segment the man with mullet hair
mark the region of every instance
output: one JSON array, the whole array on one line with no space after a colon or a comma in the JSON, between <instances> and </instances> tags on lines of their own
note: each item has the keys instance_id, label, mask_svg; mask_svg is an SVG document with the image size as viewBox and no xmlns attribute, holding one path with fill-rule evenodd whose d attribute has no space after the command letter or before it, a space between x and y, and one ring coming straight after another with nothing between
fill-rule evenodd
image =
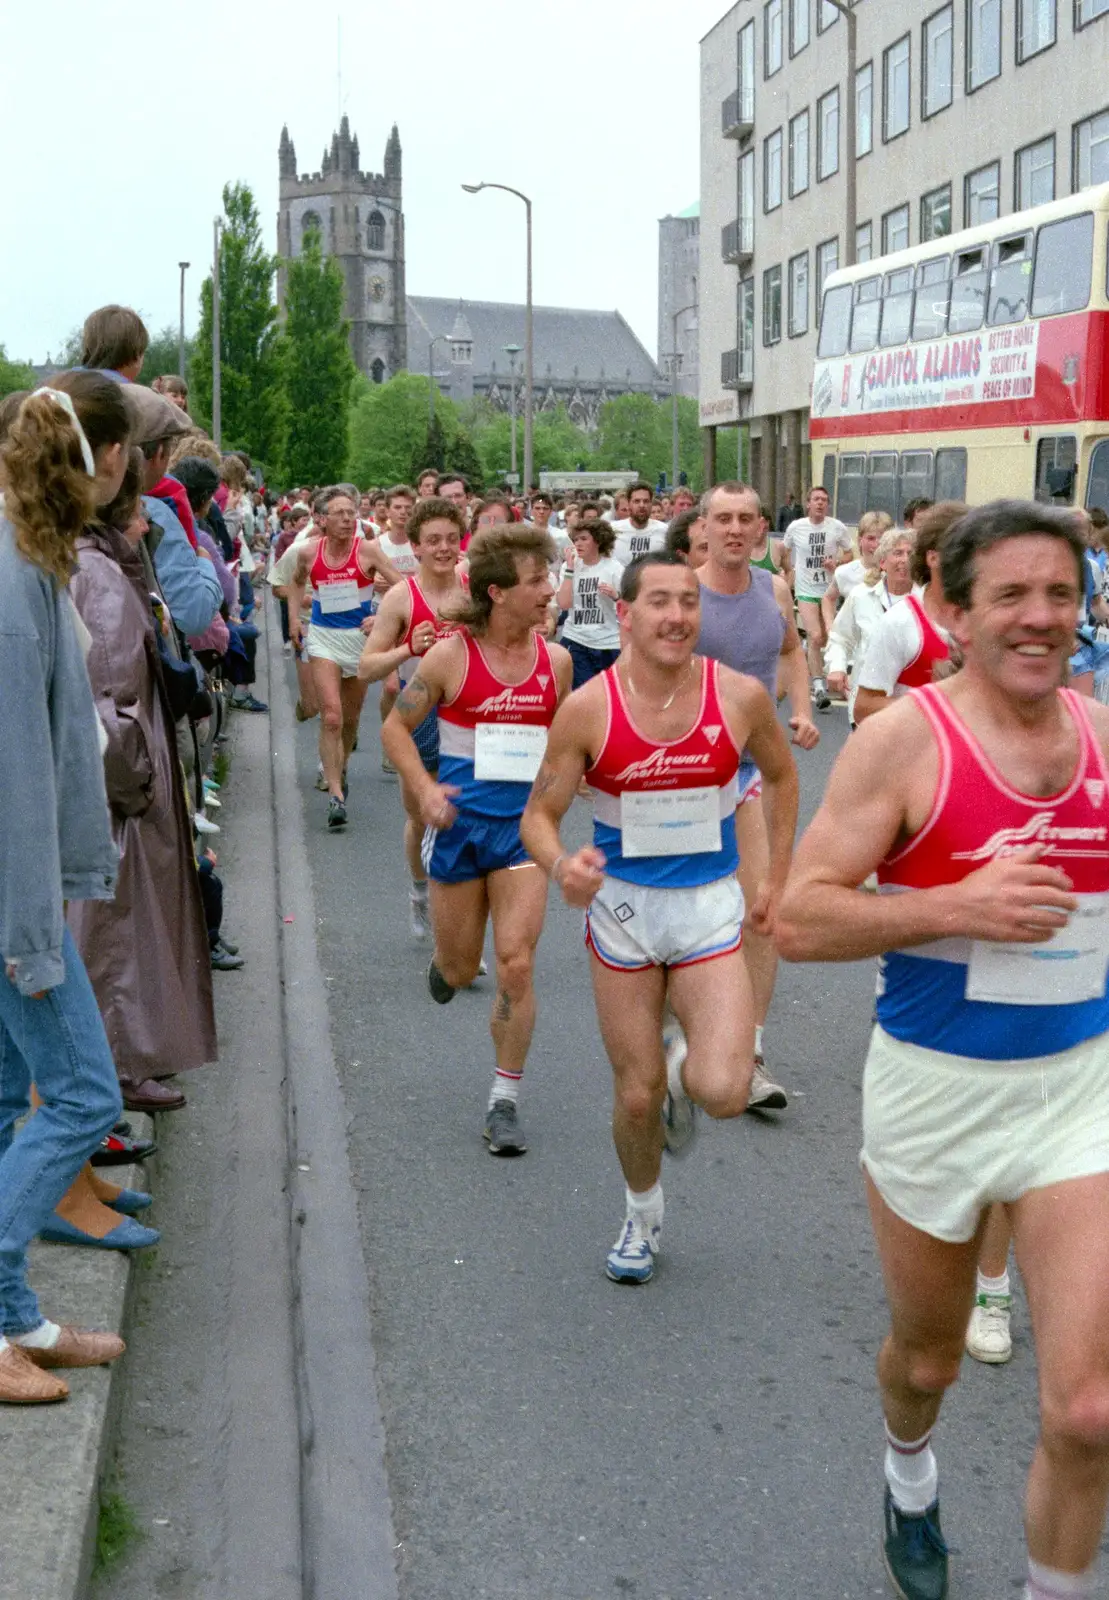
<instances>
[{"instance_id":1,"label":"man with mullet hair","mask_svg":"<svg viewBox=\"0 0 1109 1600\"><path fill-rule=\"evenodd\" d=\"M496 991L490 1028L496 1061L483 1133L491 1155L522 1155L528 1147L518 1121L517 1100L536 1015L532 969L546 909L547 882L520 842L520 821L557 706L570 689L572 670L569 652L541 637L553 592L549 569L554 547L549 537L537 529L507 523L476 533L469 547L469 600L455 608L452 619L463 628L428 648L384 725L381 742L415 799L427 828L422 856L430 881L430 906L436 947L426 975L431 998L443 1006L478 976L487 920L492 919L496 968ZM438 706L440 750L438 779L428 773L412 733Z\"/></svg>"}]
</instances>

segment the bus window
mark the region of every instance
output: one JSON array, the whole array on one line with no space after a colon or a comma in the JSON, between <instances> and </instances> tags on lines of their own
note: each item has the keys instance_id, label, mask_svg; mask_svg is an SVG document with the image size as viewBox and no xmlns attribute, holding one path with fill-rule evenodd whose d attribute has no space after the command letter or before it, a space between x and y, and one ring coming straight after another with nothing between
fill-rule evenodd
<instances>
[{"instance_id":1,"label":"bus window","mask_svg":"<svg viewBox=\"0 0 1109 1600\"><path fill-rule=\"evenodd\" d=\"M1092 213L1088 212L1043 225L1038 233L1031 312L1034 318L1085 309L1089 302L1092 276L1094 221Z\"/></svg>"},{"instance_id":2,"label":"bus window","mask_svg":"<svg viewBox=\"0 0 1109 1600\"><path fill-rule=\"evenodd\" d=\"M881 281L878 275L858 282L855 286L855 302L852 319L850 345L850 353L859 353L873 349L877 341L881 308L880 289Z\"/></svg>"},{"instance_id":3,"label":"bus window","mask_svg":"<svg viewBox=\"0 0 1109 1600\"><path fill-rule=\"evenodd\" d=\"M828 495L830 505L834 505L835 495L836 471L836 458L834 454L826 453L823 458L822 483Z\"/></svg>"},{"instance_id":4,"label":"bus window","mask_svg":"<svg viewBox=\"0 0 1109 1600\"><path fill-rule=\"evenodd\" d=\"M1032 281L1032 232L997 241L993 247L993 268L991 278L988 317L989 326L993 326L1021 321L1026 317Z\"/></svg>"},{"instance_id":5,"label":"bus window","mask_svg":"<svg viewBox=\"0 0 1109 1600\"><path fill-rule=\"evenodd\" d=\"M907 342L911 336L913 304L913 273L911 267L888 273L885 282L885 294L883 298L879 342L883 348Z\"/></svg>"},{"instance_id":6,"label":"bus window","mask_svg":"<svg viewBox=\"0 0 1109 1600\"><path fill-rule=\"evenodd\" d=\"M866 456L861 454L840 456L838 462L838 491L836 503L836 517L847 525L856 525L866 508Z\"/></svg>"},{"instance_id":7,"label":"bus window","mask_svg":"<svg viewBox=\"0 0 1109 1600\"><path fill-rule=\"evenodd\" d=\"M825 291L823 302L817 355L821 358L841 356L847 352L851 315L852 287L849 283Z\"/></svg>"},{"instance_id":8,"label":"bus window","mask_svg":"<svg viewBox=\"0 0 1109 1600\"><path fill-rule=\"evenodd\" d=\"M1077 455L1077 441L1074 435L1040 437L1037 443L1034 498L1039 502L1070 505L1074 503Z\"/></svg>"},{"instance_id":9,"label":"bus window","mask_svg":"<svg viewBox=\"0 0 1109 1600\"><path fill-rule=\"evenodd\" d=\"M1109 440L1103 440L1096 445L1091 455L1086 497L1087 509L1099 508L1109 513Z\"/></svg>"},{"instance_id":10,"label":"bus window","mask_svg":"<svg viewBox=\"0 0 1109 1600\"><path fill-rule=\"evenodd\" d=\"M955 259L955 274L951 289L948 331L952 334L974 331L982 326L988 284L987 251L985 247L978 247L960 253Z\"/></svg>"},{"instance_id":11,"label":"bus window","mask_svg":"<svg viewBox=\"0 0 1109 1600\"><path fill-rule=\"evenodd\" d=\"M955 500L965 501L967 481L967 451L964 447L936 450L934 496L937 501Z\"/></svg>"},{"instance_id":12,"label":"bus window","mask_svg":"<svg viewBox=\"0 0 1109 1600\"><path fill-rule=\"evenodd\" d=\"M934 471L932 451L906 451L901 455L900 464L899 495L896 521L900 521L904 506L910 500L916 498L932 499Z\"/></svg>"},{"instance_id":13,"label":"bus window","mask_svg":"<svg viewBox=\"0 0 1109 1600\"><path fill-rule=\"evenodd\" d=\"M948 316L950 257L944 256L918 264L916 271L917 292L913 317L912 337L915 341L942 337L946 333Z\"/></svg>"},{"instance_id":14,"label":"bus window","mask_svg":"<svg viewBox=\"0 0 1109 1600\"><path fill-rule=\"evenodd\" d=\"M868 469L866 503L866 510L887 512L896 522L898 508L897 476L898 460L896 452L873 452L868 459Z\"/></svg>"}]
</instances>

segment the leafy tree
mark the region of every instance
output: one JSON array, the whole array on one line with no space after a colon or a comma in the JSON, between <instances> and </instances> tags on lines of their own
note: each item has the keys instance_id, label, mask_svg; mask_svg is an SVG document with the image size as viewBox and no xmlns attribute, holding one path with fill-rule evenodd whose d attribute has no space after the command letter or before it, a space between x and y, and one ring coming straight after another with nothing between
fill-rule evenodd
<instances>
[{"instance_id":1,"label":"leafy tree","mask_svg":"<svg viewBox=\"0 0 1109 1600\"><path fill-rule=\"evenodd\" d=\"M536 412L534 419L533 452L536 471L547 470L560 471L573 470L591 454L591 444L587 435L571 420L562 406L551 412ZM475 399L460 408L463 421L468 425L482 463L486 480L500 482L511 469L511 416L493 407L485 399ZM517 469L522 473L524 426L522 415L517 418Z\"/></svg>"},{"instance_id":2,"label":"leafy tree","mask_svg":"<svg viewBox=\"0 0 1109 1600\"><path fill-rule=\"evenodd\" d=\"M440 473L446 468L447 450L447 436L440 413L436 410L429 421L424 439L417 446L406 474L408 481L415 483L421 472L433 469Z\"/></svg>"},{"instance_id":3,"label":"leafy tree","mask_svg":"<svg viewBox=\"0 0 1109 1600\"><path fill-rule=\"evenodd\" d=\"M0 398L18 391L34 388L37 381L33 370L29 364L9 360L6 355L5 347L0 343Z\"/></svg>"},{"instance_id":4,"label":"leafy tree","mask_svg":"<svg viewBox=\"0 0 1109 1600\"><path fill-rule=\"evenodd\" d=\"M476 448L469 430L456 420L454 430L448 441L446 449L446 470L453 470L462 474L467 480L471 488L481 492L488 478L483 461Z\"/></svg>"},{"instance_id":5,"label":"leafy tree","mask_svg":"<svg viewBox=\"0 0 1109 1600\"><path fill-rule=\"evenodd\" d=\"M225 448L241 448L272 463L283 458L287 409L281 362L281 344L273 295L274 259L264 249L257 211L251 189L243 183L226 185L222 194L225 214L220 262L221 441ZM201 316L193 359L189 369L190 408L202 425L210 428L212 409L212 278L210 273L201 288Z\"/></svg>"},{"instance_id":6,"label":"leafy tree","mask_svg":"<svg viewBox=\"0 0 1109 1600\"><path fill-rule=\"evenodd\" d=\"M600 410L595 448L594 467L598 469L624 469L636 471L647 481L654 483L667 465L670 451L669 433L663 421L662 407L646 394L625 394L605 403Z\"/></svg>"},{"instance_id":7,"label":"leafy tree","mask_svg":"<svg viewBox=\"0 0 1109 1600\"><path fill-rule=\"evenodd\" d=\"M347 476L361 487L404 481L418 455L422 466L429 465L421 453L426 444L428 427L428 378L403 372L376 386L360 375L355 380L350 401ZM435 415L441 418L445 434L449 433L453 419L451 403L438 393L435 400Z\"/></svg>"},{"instance_id":8,"label":"leafy tree","mask_svg":"<svg viewBox=\"0 0 1109 1600\"><path fill-rule=\"evenodd\" d=\"M157 376L178 373L178 329L168 324L160 332L152 335L138 379L139 384L149 386ZM187 337L185 341L186 373L195 351L195 341Z\"/></svg>"},{"instance_id":9,"label":"leafy tree","mask_svg":"<svg viewBox=\"0 0 1109 1600\"><path fill-rule=\"evenodd\" d=\"M323 259L319 231L311 230L305 237L301 255L289 264L286 295L286 317L283 353L289 416L284 477L298 483L324 484L337 481L343 474L346 462L348 402L355 369L348 342L349 324L343 319L344 278L334 258Z\"/></svg>"}]
</instances>

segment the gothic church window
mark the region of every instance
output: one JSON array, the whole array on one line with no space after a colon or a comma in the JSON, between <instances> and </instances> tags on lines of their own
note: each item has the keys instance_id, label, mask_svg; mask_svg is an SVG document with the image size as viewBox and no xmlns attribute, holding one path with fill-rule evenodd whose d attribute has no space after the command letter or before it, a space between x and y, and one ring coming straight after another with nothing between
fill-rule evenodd
<instances>
[{"instance_id":1,"label":"gothic church window","mask_svg":"<svg viewBox=\"0 0 1109 1600\"><path fill-rule=\"evenodd\" d=\"M371 369L373 384L379 384L383 383L385 374L385 364L381 358L378 358L373 361Z\"/></svg>"},{"instance_id":2,"label":"gothic church window","mask_svg":"<svg viewBox=\"0 0 1109 1600\"><path fill-rule=\"evenodd\" d=\"M303 213L301 219L301 228L302 244L307 234L312 230L319 232L322 240L322 226L320 216L314 211L310 210Z\"/></svg>"},{"instance_id":3,"label":"gothic church window","mask_svg":"<svg viewBox=\"0 0 1109 1600\"><path fill-rule=\"evenodd\" d=\"M369 217L367 225L367 248L372 251L383 251L385 247L385 219L380 211L374 210Z\"/></svg>"}]
</instances>

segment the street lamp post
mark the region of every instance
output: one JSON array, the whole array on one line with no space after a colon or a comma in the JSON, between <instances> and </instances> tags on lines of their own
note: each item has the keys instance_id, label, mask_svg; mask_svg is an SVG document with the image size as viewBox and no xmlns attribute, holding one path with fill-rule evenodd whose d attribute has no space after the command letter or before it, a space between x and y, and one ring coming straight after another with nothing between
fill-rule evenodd
<instances>
[{"instance_id":1,"label":"street lamp post","mask_svg":"<svg viewBox=\"0 0 1109 1600\"><path fill-rule=\"evenodd\" d=\"M212 435L217 449L221 448L221 345L220 322L220 287L221 221L218 217L214 223L214 252L212 292Z\"/></svg>"},{"instance_id":2,"label":"street lamp post","mask_svg":"<svg viewBox=\"0 0 1109 1600\"><path fill-rule=\"evenodd\" d=\"M428 408L428 425L430 431L434 418L434 408L437 389L435 382L433 368L433 352L435 345L441 342L449 342L448 335L439 335L432 338L428 344L429 393Z\"/></svg>"},{"instance_id":3,"label":"street lamp post","mask_svg":"<svg viewBox=\"0 0 1109 1600\"><path fill-rule=\"evenodd\" d=\"M510 405L511 427L510 470L513 479L517 479L517 410L515 380L515 360L520 351L520 346L514 344L503 347L510 360ZM519 488L518 482L514 482L513 488Z\"/></svg>"},{"instance_id":4,"label":"street lamp post","mask_svg":"<svg viewBox=\"0 0 1109 1600\"><path fill-rule=\"evenodd\" d=\"M525 495L529 492L533 475L533 394L534 372L532 268L532 200L520 191L507 185L482 181L476 185L462 184L467 193L476 194L485 189L498 189L513 195L524 203L526 210L526 278L524 423L524 481L523 488Z\"/></svg>"},{"instance_id":5,"label":"street lamp post","mask_svg":"<svg viewBox=\"0 0 1109 1600\"><path fill-rule=\"evenodd\" d=\"M190 265L190 262L180 262L179 334L178 349L178 355L179 377L185 379L185 274Z\"/></svg>"},{"instance_id":6,"label":"street lamp post","mask_svg":"<svg viewBox=\"0 0 1109 1600\"><path fill-rule=\"evenodd\" d=\"M845 131L846 147L845 196L845 227L846 233L844 266L856 264L857 206L857 16L855 12L855 0L828 0L829 4L845 16L847 28L847 85Z\"/></svg>"},{"instance_id":7,"label":"street lamp post","mask_svg":"<svg viewBox=\"0 0 1109 1600\"><path fill-rule=\"evenodd\" d=\"M678 484L680 454L679 448L678 393L677 380L679 356L677 342L677 326L679 317L690 311L697 311L697 303L693 302L672 313L671 393L672 411L672 475L671 492Z\"/></svg>"}]
</instances>

